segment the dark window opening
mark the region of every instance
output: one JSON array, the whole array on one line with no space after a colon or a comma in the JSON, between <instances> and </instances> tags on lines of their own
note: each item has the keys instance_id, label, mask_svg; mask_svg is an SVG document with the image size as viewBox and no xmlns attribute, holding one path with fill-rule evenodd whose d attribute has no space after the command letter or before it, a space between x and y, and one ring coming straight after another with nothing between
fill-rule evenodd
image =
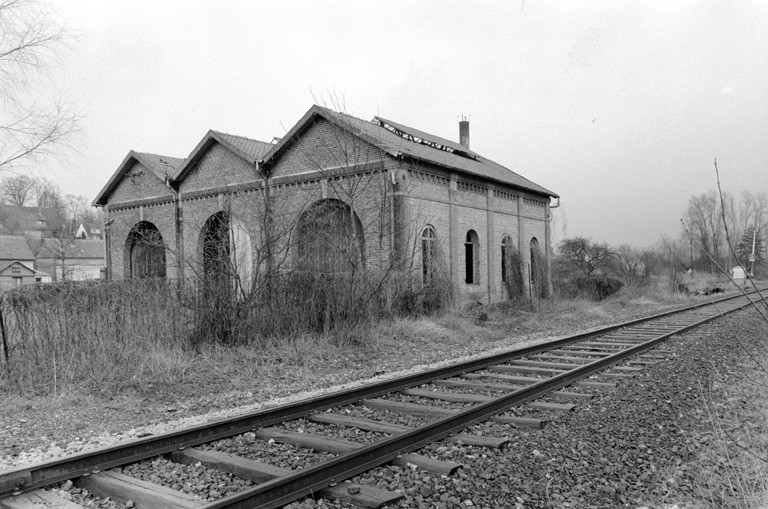
<instances>
[{"instance_id":1,"label":"dark window opening","mask_svg":"<svg viewBox=\"0 0 768 509\"><path fill-rule=\"evenodd\" d=\"M469 230L466 236L465 243L465 282L468 284L480 284L479 277L479 258L478 253L479 243L477 233L473 230Z\"/></svg>"},{"instance_id":2,"label":"dark window opening","mask_svg":"<svg viewBox=\"0 0 768 509\"><path fill-rule=\"evenodd\" d=\"M203 275L208 286L219 286L225 288L229 286L229 280L231 276L230 255L229 215L224 212L218 212L210 217L205 223L202 249Z\"/></svg>"}]
</instances>

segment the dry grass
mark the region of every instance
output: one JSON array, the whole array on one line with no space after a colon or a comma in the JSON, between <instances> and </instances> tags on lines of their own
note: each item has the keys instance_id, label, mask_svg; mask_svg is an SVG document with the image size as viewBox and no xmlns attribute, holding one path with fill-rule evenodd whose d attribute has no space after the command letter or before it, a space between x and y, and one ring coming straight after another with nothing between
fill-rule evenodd
<instances>
[{"instance_id":1,"label":"dry grass","mask_svg":"<svg viewBox=\"0 0 768 509\"><path fill-rule=\"evenodd\" d=\"M339 384L338 373L343 372L348 380L368 377L380 372L390 372L466 355L479 354L495 348L511 347L523 341L561 335L622 321L692 302L695 298L627 288L600 302L555 299L541 302L537 310L525 302L484 306L467 311L417 317L394 316L386 320L364 321L323 332L292 331L281 336L261 337L247 344L203 343L191 348L185 338L193 321L170 289L163 287L156 293L137 292L129 288L113 293L93 295L81 302L70 298L61 309L46 310L46 316L37 319L5 317L22 335L11 347L11 361L0 374L1 395L63 397L84 396L111 397L137 395L160 398L197 397L234 391L255 391L253 387L297 383L300 390ZM88 314L76 312L90 306L99 311ZM488 321L477 321L479 313L487 313ZM120 316L110 315L119 309Z\"/></svg>"},{"instance_id":2,"label":"dry grass","mask_svg":"<svg viewBox=\"0 0 768 509\"><path fill-rule=\"evenodd\" d=\"M716 383L709 387L700 387L706 416L711 425L711 432L699 437L702 446L698 448L699 456L693 469L696 483L694 497L704 507L730 507L738 509L755 509L768 507L768 395L766 391L768 384L768 374L763 367L753 362L748 362L739 366L740 372L747 374L732 384Z\"/></svg>"}]
</instances>

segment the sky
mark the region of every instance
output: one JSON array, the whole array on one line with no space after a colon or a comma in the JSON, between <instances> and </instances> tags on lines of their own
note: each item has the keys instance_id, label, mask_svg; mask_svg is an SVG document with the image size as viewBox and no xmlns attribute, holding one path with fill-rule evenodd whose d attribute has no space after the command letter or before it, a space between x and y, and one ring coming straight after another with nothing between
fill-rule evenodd
<instances>
[{"instance_id":1,"label":"sky","mask_svg":"<svg viewBox=\"0 0 768 509\"><path fill-rule=\"evenodd\" d=\"M53 4L76 38L56 71L56 82L85 115L75 151L62 162L52 162L43 170L67 193L82 194L92 201L131 149L185 158L210 129L267 141L286 133L314 103L336 106L365 120L377 115L458 142L458 117L469 116L471 149L561 195L560 206L554 210L553 240L579 235L615 245L627 243L641 248L656 243L662 234L676 236L689 197L716 188L713 160L717 157L723 188L737 194L743 189L768 192L768 1L660 1L632 2L555 0L373 2L360 1L118 1L54 0Z\"/></svg>"}]
</instances>

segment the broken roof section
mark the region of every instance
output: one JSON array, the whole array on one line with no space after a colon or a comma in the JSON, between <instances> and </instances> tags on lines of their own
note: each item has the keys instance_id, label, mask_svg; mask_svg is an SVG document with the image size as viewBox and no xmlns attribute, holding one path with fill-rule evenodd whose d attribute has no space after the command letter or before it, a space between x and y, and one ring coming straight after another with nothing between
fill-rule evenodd
<instances>
[{"instance_id":1,"label":"broken roof section","mask_svg":"<svg viewBox=\"0 0 768 509\"><path fill-rule=\"evenodd\" d=\"M321 117L357 136L396 158L406 158L433 164L449 169L488 179L547 196L557 198L557 194L527 179L507 168L470 150L455 142L396 123L377 116L370 122L314 104L302 118L260 161L267 168L312 125L316 117Z\"/></svg>"}]
</instances>

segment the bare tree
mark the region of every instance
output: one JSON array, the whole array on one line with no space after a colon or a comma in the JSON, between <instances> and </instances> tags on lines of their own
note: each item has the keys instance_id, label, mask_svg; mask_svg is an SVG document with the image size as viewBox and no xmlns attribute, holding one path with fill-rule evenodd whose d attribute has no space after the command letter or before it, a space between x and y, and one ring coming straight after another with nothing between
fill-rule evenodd
<instances>
[{"instance_id":1,"label":"bare tree","mask_svg":"<svg viewBox=\"0 0 768 509\"><path fill-rule=\"evenodd\" d=\"M12 175L4 178L0 183L0 199L3 203L20 207L27 205L32 197L32 193L34 184L33 179L25 175Z\"/></svg>"},{"instance_id":2,"label":"bare tree","mask_svg":"<svg viewBox=\"0 0 768 509\"><path fill-rule=\"evenodd\" d=\"M673 239L666 235L662 235L657 246L658 252L663 269L670 291L674 292L678 291L683 280L683 269L685 266L683 262L685 258L685 249L682 241Z\"/></svg>"},{"instance_id":3,"label":"bare tree","mask_svg":"<svg viewBox=\"0 0 768 509\"><path fill-rule=\"evenodd\" d=\"M576 237L568 239L564 239L557 248L561 258L561 263L571 271L577 273L583 273L584 276L590 276L598 270L604 274L609 273L615 259L614 253L606 243L598 243L583 237Z\"/></svg>"},{"instance_id":4,"label":"bare tree","mask_svg":"<svg viewBox=\"0 0 768 509\"><path fill-rule=\"evenodd\" d=\"M77 130L79 115L72 105L55 93L47 102L43 99L48 93L49 76L47 72L60 56L70 39L63 25L56 20L50 7L45 3L34 0L0 0L0 98L4 104L0 114L0 171L21 167L30 160L61 155L60 149Z\"/></svg>"},{"instance_id":5,"label":"bare tree","mask_svg":"<svg viewBox=\"0 0 768 509\"><path fill-rule=\"evenodd\" d=\"M689 200L685 223L688 224L689 232L694 242L701 246L706 255L700 265L706 265L711 273L716 270L712 260L719 260L724 246L725 239L724 228L721 219L721 209L720 202L717 192L713 190L697 196L692 196Z\"/></svg>"}]
</instances>

